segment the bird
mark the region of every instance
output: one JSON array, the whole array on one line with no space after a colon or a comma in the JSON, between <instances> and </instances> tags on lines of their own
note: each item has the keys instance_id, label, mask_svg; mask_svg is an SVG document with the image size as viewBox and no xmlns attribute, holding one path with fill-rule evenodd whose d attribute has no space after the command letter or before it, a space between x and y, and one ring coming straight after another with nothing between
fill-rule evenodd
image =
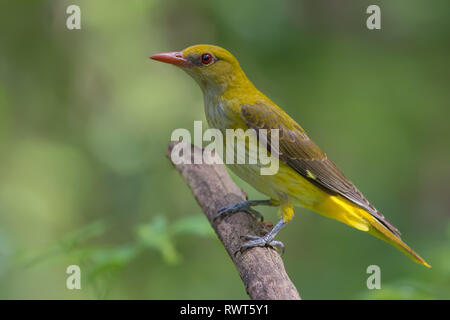
<instances>
[{"instance_id":1,"label":"bird","mask_svg":"<svg viewBox=\"0 0 450 320\"><path fill-rule=\"evenodd\" d=\"M230 170L257 190L270 198L263 200L245 200L220 209L217 213L216 219L238 212L245 212L258 217L262 215L252 207L260 205L278 206L280 219L265 236L247 235L241 236L247 241L241 245L238 251L242 252L254 247L280 247L284 251L283 243L275 239L276 234L294 218L294 207L302 207L336 220L381 239L392 245L416 262L427 267L432 267L404 242L398 229L381 214L315 143L310 138L306 131L282 109L256 88L247 77L236 58L227 50L216 45L200 44L187 47L183 51L165 52L152 55L150 59L174 65L182 69L196 81L202 90L204 99L204 109L208 125L225 133L226 129L259 130L264 129L269 130L278 129L278 147L279 169L274 175L261 175L259 168L262 164L227 164ZM261 137L257 136L256 143L262 145ZM264 147L269 148L270 143L265 143Z\"/></svg>"}]
</instances>

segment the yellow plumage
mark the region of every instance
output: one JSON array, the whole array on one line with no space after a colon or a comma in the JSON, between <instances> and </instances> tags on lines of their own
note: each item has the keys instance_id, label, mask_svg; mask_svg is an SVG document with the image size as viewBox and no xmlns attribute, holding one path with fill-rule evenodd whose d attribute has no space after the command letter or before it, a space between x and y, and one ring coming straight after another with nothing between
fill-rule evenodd
<instances>
[{"instance_id":1,"label":"yellow plumage","mask_svg":"<svg viewBox=\"0 0 450 320\"><path fill-rule=\"evenodd\" d=\"M205 45L196 45L179 52L157 55L153 59L178 65L196 80L204 94L205 114L210 127L220 129L224 135L226 129L246 129L275 128L280 129L280 156L279 171L274 175L260 175L261 164L238 164L228 165L232 171L259 191L271 198L272 202L280 204L280 213L284 222L288 222L294 217L294 206L302 206L328 217L337 220L357 229L371 234L393 245L419 264L431 266L401 240L398 230L373 207L356 188L309 138L304 130L280 108L258 90L254 86L247 78L236 59L226 50L215 46ZM247 153L250 146L246 141Z\"/></svg>"}]
</instances>

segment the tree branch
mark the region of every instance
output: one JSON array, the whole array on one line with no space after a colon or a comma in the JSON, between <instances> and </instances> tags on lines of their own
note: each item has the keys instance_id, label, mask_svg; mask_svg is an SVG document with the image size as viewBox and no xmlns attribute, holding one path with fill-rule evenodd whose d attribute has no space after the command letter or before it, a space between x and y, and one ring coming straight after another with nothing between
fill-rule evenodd
<instances>
[{"instance_id":1,"label":"tree branch","mask_svg":"<svg viewBox=\"0 0 450 320\"><path fill-rule=\"evenodd\" d=\"M167 152L168 157L182 176L190 188L194 196L234 263L245 286L247 292L251 299L260 300L273 300L277 299L294 300L300 299L299 293L287 275L280 255L274 250L269 248L257 247L247 250L243 254L235 253L243 242L239 237L246 234L263 235L268 232L263 223L258 222L247 213L239 212L214 221L215 216L220 208L246 199L246 194L234 184L223 165L219 164L206 165L201 148L187 145L186 142L170 142ZM191 159L187 159L188 154L180 156L185 160L182 164L175 164L171 157L172 151L177 144L185 144L177 146L177 151L179 147L191 148ZM200 153L202 164L193 164L194 153Z\"/></svg>"}]
</instances>

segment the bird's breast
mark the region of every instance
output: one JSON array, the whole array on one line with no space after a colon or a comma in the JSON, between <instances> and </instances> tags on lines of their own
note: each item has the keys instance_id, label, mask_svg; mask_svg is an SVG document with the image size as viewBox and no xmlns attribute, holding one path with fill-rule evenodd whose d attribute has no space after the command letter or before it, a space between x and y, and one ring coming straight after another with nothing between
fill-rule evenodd
<instances>
[{"instance_id":1,"label":"bird's breast","mask_svg":"<svg viewBox=\"0 0 450 320\"><path fill-rule=\"evenodd\" d=\"M224 135L226 129L234 129L238 127L240 119L240 115L237 111L235 106L233 106L233 101L228 101L218 98L205 95L205 113L208 123L211 128L215 128L221 130Z\"/></svg>"},{"instance_id":2,"label":"bird's breast","mask_svg":"<svg viewBox=\"0 0 450 320\"><path fill-rule=\"evenodd\" d=\"M212 95L211 96L205 95L205 113L210 128L215 128L221 130L223 137L223 141L222 158L227 165L235 174L247 182L259 191L274 199L278 199L279 194L283 193L291 196L295 203L307 207L312 207L317 200L321 198L321 190L309 182L288 166L280 162L280 166L278 172L274 175L261 175L261 169L267 165L261 164L258 158L255 163L251 163L249 153L251 142L245 143L246 136L237 135L237 141L242 140L245 146L245 151L242 155L232 147L233 145L227 143L226 129L248 129L241 117L240 111L241 109L239 101L231 99L219 99ZM233 162L226 162L226 155L231 151L229 148L233 148ZM254 150L259 150L259 148L266 148L257 142Z\"/></svg>"}]
</instances>

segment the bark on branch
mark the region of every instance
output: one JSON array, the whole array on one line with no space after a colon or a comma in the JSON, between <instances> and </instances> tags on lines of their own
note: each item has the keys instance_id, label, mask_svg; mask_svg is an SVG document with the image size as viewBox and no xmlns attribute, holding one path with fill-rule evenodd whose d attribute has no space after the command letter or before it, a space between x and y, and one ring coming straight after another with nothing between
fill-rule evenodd
<instances>
[{"instance_id":1,"label":"bark on branch","mask_svg":"<svg viewBox=\"0 0 450 320\"><path fill-rule=\"evenodd\" d=\"M190 162L185 161L181 164L175 164L171 157L172 151L176 145L177 150L186 142L171 142L166 153L172 163L182 176L190 188L194 196L234 263L245 286L247 292L251 299L260 300L270 300L274 299L295 300L300 299L299 293L287 275L280 255L274 249L258 247L247 250L242 254L234 254L242 242L240 236L247 234L264 235L268 231L263 224L258 222L247 213L239 212L214 221L214 217L220 208L246 199L246 194L235 185L222 164L206 164L203 158L198 158L203 160L202 164L193 164L194 152L203 157L202 149L195 146L184 146L191 149L191 157ZM181 156L186 158L187 154Z\"/></svg>"}]
</instances>

